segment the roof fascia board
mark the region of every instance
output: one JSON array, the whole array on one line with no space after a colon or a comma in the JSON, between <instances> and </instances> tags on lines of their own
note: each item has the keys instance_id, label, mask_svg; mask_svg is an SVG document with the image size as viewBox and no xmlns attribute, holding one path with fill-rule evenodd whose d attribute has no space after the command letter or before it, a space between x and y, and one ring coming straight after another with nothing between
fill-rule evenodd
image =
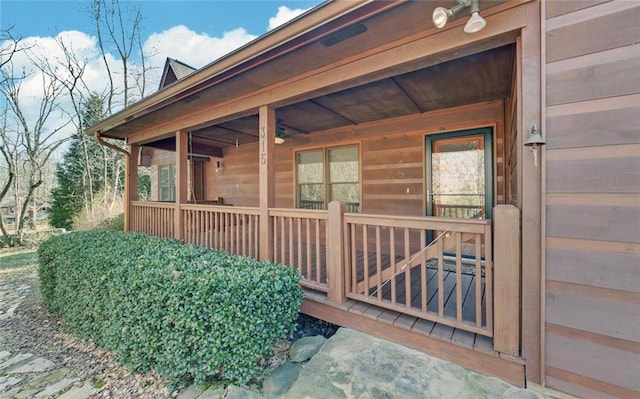
<instances>
[{"instance_id":1,"label":"roof fascia board","mask_svg":"<svg viewBox=\"0 0 640 399\"><path fill-rule=\"evenodd\" d=\"M92 127L91 130L105 132L113 128L145 114L145 111L188 89L201 83L205 80L222 73L241 64L249 61L302 35L376 0L350 0L348 1L330 1L320 5L281 27L269 32L249 43L196 71L190 75L170 86L110 116Z\"/></svg>"}]
</instances>

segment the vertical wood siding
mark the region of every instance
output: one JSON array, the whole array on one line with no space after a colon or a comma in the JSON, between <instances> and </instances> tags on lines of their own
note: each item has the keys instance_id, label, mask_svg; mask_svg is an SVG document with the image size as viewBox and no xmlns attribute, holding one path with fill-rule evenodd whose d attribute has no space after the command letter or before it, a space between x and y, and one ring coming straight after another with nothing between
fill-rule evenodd
<instances>
[{"instance_id":1,"label":"vertical wood siding","mask_svg":"<svg viewBox=\"0 0 640 399\"><path fill-rule=\"evenodd\" d=\"M546 307L545 333L546 385L585 398L618 397L640 397L640 247L640 43L640 3L629 1L549 1L546 5Z\"/></svg>"}]
</instances>

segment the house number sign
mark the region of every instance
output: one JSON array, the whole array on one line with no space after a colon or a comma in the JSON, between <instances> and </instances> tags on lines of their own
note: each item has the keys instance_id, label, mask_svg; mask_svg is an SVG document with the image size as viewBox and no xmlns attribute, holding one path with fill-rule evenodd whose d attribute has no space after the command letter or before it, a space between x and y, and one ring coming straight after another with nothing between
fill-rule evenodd
<instances>
[{"instance_id":1,"label":"house number sign","mask_svg":"<svg viewBox=\"0 0 640 399\"><path fill-rule=\"evenodd\" d=\"M260 162L262 165L266 165L267 163L266 140L266 127L261 125L260 130Z\"/></svg>"}]
</instances>

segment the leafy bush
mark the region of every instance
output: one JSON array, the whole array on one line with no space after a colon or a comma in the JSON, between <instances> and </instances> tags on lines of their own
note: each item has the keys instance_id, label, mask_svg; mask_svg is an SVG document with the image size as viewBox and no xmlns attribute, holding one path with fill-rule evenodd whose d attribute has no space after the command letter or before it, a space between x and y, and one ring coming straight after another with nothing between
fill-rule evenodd
<instances>
[{"instance_id":1,"label":"leafy bush","mask_svg":"<svg viewBox=\"0 0 640 399\"><path fill-rule=\"evenodd\" d=\"M174 379L189 375L201 382L210 375L243 384L262 376L261 358L268 353L273 344L293 330L303 295L297 284L299 280L295 269L182 244L177 241L150 237L140 234L114 231L75 232L53 237L41 245L38 252L41 288L46 308L60 315L67 327L80 337L91 339L104 348L115 352L120 361L138 371L157 370L166 377Z\"/></svg>"}]
</instances>

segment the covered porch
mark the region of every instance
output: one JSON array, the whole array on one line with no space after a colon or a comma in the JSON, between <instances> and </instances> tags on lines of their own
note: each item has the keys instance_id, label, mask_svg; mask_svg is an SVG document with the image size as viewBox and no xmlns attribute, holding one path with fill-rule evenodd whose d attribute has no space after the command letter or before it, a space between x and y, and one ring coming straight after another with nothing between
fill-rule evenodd
<instances>
[{"instance_id":1,"label":"covered porch","mask_svg":"<svg viewBox=\"0 0 640 399\"><path fill-rule=\"evenodd\" d=\"M525 28L537 11L531 2L494 1L482 9L489 26L475 37L462 32L463 20L454 20L441 32L425 21L439 2L331 2L309 15L321 18L312 26L295 22L161 90L157 96L132 106L128 113L103 124L98 135L128 140L126 227L136 231L295 267L299 271L306 296L302 310L310 315L396 341L523 386L525 376L521 332L525 315L522 310L521 219L524 171L522 145L525 117L529 120L535 88L522 86L522 74L531 72L522 60L538 39ZM150 151L171 153L169 161L146 160L144 164L171 166L175 176L166 188L175 192L170 201L137 201L137 166ZM474 182L472 191L436 192L436 173L459 176L458 181ZM446 161L435 167L437 152L474 152L473 164ZM194 178L194 162L204 159L199 180ZM438 200L448 195L476 199L453 202ZM333 175L334 161L344 173Z\"/></svg>"}]
</instances>

